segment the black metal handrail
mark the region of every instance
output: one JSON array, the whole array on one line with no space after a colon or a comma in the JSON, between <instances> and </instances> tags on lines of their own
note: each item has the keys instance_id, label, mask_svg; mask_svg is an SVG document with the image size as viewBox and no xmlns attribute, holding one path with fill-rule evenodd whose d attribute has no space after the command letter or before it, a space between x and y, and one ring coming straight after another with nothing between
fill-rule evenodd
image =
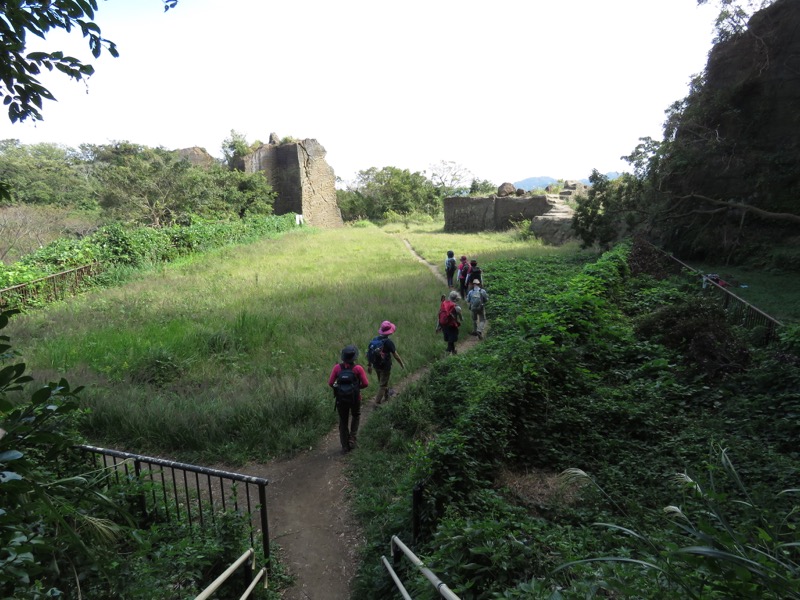
<instances>
[{"instance_id":1,"label":"black metal handrail","mask_svg":"<svg viewBox=\"0 0 800 600\"><path fill-rule=\"evenodd\" d=\"M251 545L256 546L257 531L260 531L262 548L267 569L271 575L270 547L266 495L268 479L115 450L86 445L76 445L78 450L92 455L94 464L101 460L103 468L112 469L117 479L122 475L131 477L130 465L137 480L158 484L152 487L149 498L143 493L139 498L139 507L144 515L157 515L160 509L164 511L164 517L169 521L173 515L179 521L185 518L191 528L196 520L201 529L205 524L203 506L204 500L209 505L212 522L215 522L215 492L224 512L231 504L234 511L246 513L251 520L250 535ZM197 515L192 515L192 498L198 503ZM245 485L244 493L240 495L236 488L237 482ZM201 487L201 476L206 480ZM240 496L244 505L240 509ZM253 525L253 520L258 524L258 528Z\"/></svg>"}]
</instances>

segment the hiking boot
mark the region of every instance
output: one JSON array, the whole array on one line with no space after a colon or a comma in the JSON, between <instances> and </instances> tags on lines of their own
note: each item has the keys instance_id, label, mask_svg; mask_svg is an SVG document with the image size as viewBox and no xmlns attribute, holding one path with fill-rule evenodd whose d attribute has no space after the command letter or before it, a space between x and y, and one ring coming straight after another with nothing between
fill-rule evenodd
<instances>
[{"instance_id":1,"label":"hiking boot","mask_svg":"<svg viewBox=\"0 0 800 600\"><path fill-rule=\"evenodd\" d=\"M476 331L472 331L469 335L476 336L480 334Z\"/></svg>"},{"instance_id":2,"label":"hiking boot","mask_svg":"<svg viewBox=\"0 0 800 600\"><path fill-rule=\"evenodd\" d=\"M351 434L348 441L349 450L354 450L357 446L356 436Z\"/></svg>"},{"instance_id":3,"label":"hiking boot","mask_svg":"<svg viewBox=\"0 0 800 600\"><path fill-rule=\"evenodd\" d=\"M477 332L477 336L479 340L481 340L483 339L483 335L482 332Z\"/></svg>"}]
</instances>

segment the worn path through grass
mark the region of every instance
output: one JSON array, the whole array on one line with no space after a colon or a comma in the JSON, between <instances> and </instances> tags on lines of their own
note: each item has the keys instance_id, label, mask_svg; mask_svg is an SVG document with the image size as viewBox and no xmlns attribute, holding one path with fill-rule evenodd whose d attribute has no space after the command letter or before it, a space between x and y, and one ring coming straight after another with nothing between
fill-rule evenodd
<instances>
[{"instance_id":1,"label":"worn path through grass","mask_svg":"<svg viewBox=\"0 0 800 600\"><path fill-rule=\"evenodd\" d=\"M281 546L281 558L296 583L282 595L288 600L345 600L350 597L352 581L358 569L359 551L363 539L360 528L350 509L349 500L350 484L344 472L347 456L342 455L338 437L338 428L334 426L319 444L290 459L261 464L252 463L236 471L269 479L268 500L271 539ZM429 367L422 367L412 372L406 372L394 367L393 402L411 384L425 375ZM361 420L363 428L374 408L374 381L365 392ZM409 251L417 260L430 268L434 277L446 292L446 280L436 267L414 252L408 242L404 240ZM477 338L463 335L458 345L459 353L466 352L477 343Z\"/></svg>"}]
</instances>

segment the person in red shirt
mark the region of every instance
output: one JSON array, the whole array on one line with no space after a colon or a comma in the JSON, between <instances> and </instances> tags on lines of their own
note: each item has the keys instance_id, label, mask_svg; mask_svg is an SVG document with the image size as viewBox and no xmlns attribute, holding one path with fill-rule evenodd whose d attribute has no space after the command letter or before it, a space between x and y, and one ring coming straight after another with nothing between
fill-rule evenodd
<instances>
[{"instance_id":1,"label":"person in red shirt","mask_svg":"<svg viewBox=\"0 0 800 600\"><path fill-rule=\"evenodd\" d=\"M361 365L356 364L358 353L357 347L353 345L348 345L341 352L341 362L336 364L333 368L327 384L334 390L335 408L339 415L339 427L340 441L343 453L347 453L356 447L357 434L360 422L361 402L361 389L367 388L369 384L366 373Z\"/></svg>"}]
</instances>

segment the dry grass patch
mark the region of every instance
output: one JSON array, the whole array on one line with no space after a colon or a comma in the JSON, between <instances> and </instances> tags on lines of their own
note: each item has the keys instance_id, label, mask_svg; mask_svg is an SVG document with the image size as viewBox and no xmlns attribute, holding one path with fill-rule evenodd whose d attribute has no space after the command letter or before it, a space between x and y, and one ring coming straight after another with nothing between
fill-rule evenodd
<instances>
[{"instance_id":1,"label":"dry grass patch","mask_svg":"<svg viewBox=\"0 0 800 600\"><path fill-rule=\"evenodd\" d=\"M518 503L534 510L539 508L556 504L562 505L573 505L578 499L579 486L565 486L558 473L536 469L527 469L523 472L506 469L501 472L497 479L498 486L508 489Z\"/></svg>"}]
</instances>

